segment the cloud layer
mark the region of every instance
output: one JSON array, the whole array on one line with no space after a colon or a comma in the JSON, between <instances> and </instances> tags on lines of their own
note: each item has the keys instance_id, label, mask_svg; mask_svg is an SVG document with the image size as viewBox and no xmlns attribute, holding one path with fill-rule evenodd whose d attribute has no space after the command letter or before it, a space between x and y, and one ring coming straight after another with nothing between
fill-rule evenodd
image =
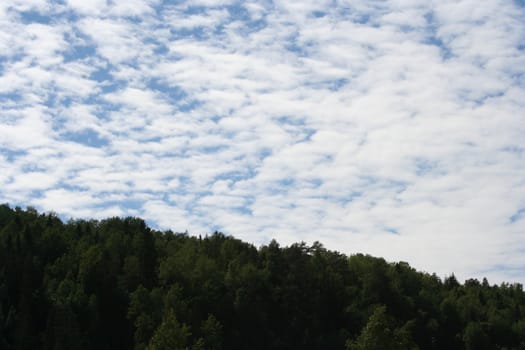
<instances>
[{"instance_id":1,"label":"cloud layer","mask_svg":"<svg viewBox=\"0 0 525 350\"><path fill-rule=\"evenodd\" d=\"M487 276L492 282L525 280L525 10L517 1L389 1L218 1L164 2L160 0L90 1L3 0L0 6L0 201L57 211L65 217L141 216L156 227L199 234L219 230L260 245L273 237L284 243L319 240L329 248L348 253L363 252L408 262L420 269L444 275L454 272L461 278Z\"/></svg>"}]
</instances>

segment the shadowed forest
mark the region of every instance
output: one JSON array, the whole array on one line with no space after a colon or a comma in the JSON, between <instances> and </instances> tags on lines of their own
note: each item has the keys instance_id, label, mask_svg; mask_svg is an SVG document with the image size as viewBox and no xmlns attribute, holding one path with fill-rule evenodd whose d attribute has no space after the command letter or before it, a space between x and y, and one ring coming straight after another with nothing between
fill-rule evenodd
<instances>
[{"instance_id":1,"label":"shadowed forest","mask_svg":"<svg viewBox=\"0 0 525 350\"><path fill-rule=\"evenodd\" d=\"M471 279L460 284L453 275L441 280L437 275L417 271L404 262L390 263L383 259L360 254L349 256L325 249L319 242L309 246L301 242L284 248L275 241L259 248L220 233L198 238L184 233L155 231L138 218L112 218L100 221L72 220L64 224L57 215L0 205L0 349L333 349L525 349L525 295L520 284L491 285L486 281Z\"/></svg>"}]
</instances>

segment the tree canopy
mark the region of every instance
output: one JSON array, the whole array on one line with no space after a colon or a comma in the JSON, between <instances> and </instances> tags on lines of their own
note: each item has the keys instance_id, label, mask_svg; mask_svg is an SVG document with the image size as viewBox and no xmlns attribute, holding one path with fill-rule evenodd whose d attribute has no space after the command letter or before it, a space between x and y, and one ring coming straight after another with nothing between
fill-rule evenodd
<instances>
[{"instance_id":1,"label":"tree canopy","mask_svg":"<svg viewBox=\"0 0 525 350\"><path fill-rule=\"evenodd\" d=\"M65 223L53 214L0 205L0 349L269 349L525 349L525 295L521 285L504 283L498 286L472 279L460 284L453 275L441 280L437 275L417 271L404 262L389 263L383 259L361 254L349 256L325 249L321 243L298 243L283 248L275 240L259 248L218 232L204 237L195 237L184 233L162 232L150 229L140 218L111 218L104 220L71 220Z\"/></svg>"}]
</instances>

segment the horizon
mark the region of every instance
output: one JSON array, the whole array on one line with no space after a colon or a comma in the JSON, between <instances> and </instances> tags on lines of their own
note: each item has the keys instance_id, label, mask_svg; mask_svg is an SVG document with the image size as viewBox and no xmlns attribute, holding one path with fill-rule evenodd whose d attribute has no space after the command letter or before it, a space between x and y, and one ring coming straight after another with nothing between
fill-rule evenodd
<instances>
[{"instance_id":1,"label":"horizon","mask_svg":"<svg viewBox=\"0 0 525 350\"><path fill-rule=\"evenodd\" d=\"M128 218L142 220L151 232L156 232L162 235L169 233L176 235L182 235L195 238L204 239L209 238L217 234L237 240L254 247L259 251L264 247L268 247L271 242L275 241L280 248L288 248L293 245L305 245L308 247L313 247L317 244L323 249L350 258L353 256L368 256L379 259L384 259L386 263L391 265L400 264L408 264L408 262L402 260L392 261L380 256L375 256L361 252L355 252L348 254L335 249L329 249L322 242L318 241L310 242L300 241L284 244L273 238L266 242L260 243L248 242L238 238L235 234L218 231L199 233L194 233L186 231L174 231L169 228L163 229L152 227L147 221L140 217L132 216L115 216L96 219L90 218L69 218L61 217L60 214L53 211L45 212L41 212L31 206L24 208L17 206L10 206L8 202L0 205L6 205L13 210L19 209L23 211L35 211L40 215L49 215L58 219L64 225L76 224L80 222L102 224L106 221L110 221L114 219L118 219L123 221ZM414 268L416 272L437 277L442 284L449 278L455 278L459 284L464 285L468 282L474 279L481 283L487 282L490 286L511 285L521 285L523 288L523 284L517 281L509 280L496 283L485 277L477 278L466 276L464 280L459 279L454 271L448 274L443 275L439 275L435 272L418 269L409 264L410 268Z\"/></svg>"},{"instance_id":2,"label":"horizon","mask_svg":"<svg viewBox=\"0 0 525 350\"><path fill-rule=\"evenodd\" d=\"M524 1L381 1L225 1L205 0L171 3L161 0L106 1L60 0L4 0L0 5L0 203L55 212L63 218L141 217L152 228L199 235L219 231L259 246L274 238L281 244L319 241L328 249L350 255L358 252L392 261L405 261L418 270L445 276L454 273L458 280L486 277L492 284L510 281L525 283L525 7Z\"/></svg>"}]
</instances>

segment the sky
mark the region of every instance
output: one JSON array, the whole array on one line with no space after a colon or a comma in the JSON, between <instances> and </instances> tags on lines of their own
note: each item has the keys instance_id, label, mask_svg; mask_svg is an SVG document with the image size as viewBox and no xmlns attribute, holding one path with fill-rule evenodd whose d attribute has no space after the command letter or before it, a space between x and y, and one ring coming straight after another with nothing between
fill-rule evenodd
<instances>
[{"instance_id":1,"label":"sky","mask_svg":"<svg viewBox=\"0 0 525 350\"><path fill-rule=\"evenodd\" d=\"M347 254L366 253L393 261L406 261L419 270L444 276L454 273L459 279L488 277L490 283L525 281L525 1L509 0L315 0L235 1L89 0L1 0L0 5L0 202L58 213L63 219L139 216L154 228L198 235L221 231L259 246L274 238L282 244L320 241L327 248Z\"/></svg>"}]
</instances>

